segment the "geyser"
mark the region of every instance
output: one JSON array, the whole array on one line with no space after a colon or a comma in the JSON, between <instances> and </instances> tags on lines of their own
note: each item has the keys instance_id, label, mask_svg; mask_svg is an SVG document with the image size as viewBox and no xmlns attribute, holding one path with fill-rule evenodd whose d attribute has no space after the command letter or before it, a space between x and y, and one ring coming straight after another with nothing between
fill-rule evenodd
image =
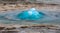
<instances>
[{"instance_id":1,"label":"geyser","mask_svg":"<svg viewBox=\"0 0 60 33\"><path fill-rule=\"evenodd\" d=\"M26 10L18 14L18 18L24 20L38 20L42 18L44 16L42 12L38 12L35 8L31 8L30 10Z\"/></svg>"}]
</instances>

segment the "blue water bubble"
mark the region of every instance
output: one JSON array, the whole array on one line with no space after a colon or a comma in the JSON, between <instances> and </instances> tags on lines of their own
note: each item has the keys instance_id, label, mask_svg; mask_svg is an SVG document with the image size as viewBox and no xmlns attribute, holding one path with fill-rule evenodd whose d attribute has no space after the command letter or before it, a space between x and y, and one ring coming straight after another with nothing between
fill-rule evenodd
<instances>
[{"instance_id":1,"label":"blue water bubble","mask_svg":"<svg viewBox=\"0 0 60 33\"><path fill-rule=\"evenodd\" d=\"M26 10L22 12L17 15L18 18L24 20L37 20L41 19L44 15L44 13L40 12L39 12L34 8L29 9L31 10Z\"/></svg>"}]
</instances>

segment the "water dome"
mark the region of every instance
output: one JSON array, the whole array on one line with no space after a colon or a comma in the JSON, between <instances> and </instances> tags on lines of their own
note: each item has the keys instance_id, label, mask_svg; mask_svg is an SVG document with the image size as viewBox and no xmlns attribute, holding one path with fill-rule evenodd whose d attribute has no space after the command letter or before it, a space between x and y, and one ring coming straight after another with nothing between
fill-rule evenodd
<instances>
[{"instance_id":1,"label":"water dome","mask_svg":"<svg viewBox=\"0 0 60 33\"><path fill-rule=\"evenodd\" d=\"M30 10L26 10L18 14L18 18L24 20L38 20L42 18L44 16L42 12L38 12L35 8L31 8Z\"/></svg>"}]
</instances>

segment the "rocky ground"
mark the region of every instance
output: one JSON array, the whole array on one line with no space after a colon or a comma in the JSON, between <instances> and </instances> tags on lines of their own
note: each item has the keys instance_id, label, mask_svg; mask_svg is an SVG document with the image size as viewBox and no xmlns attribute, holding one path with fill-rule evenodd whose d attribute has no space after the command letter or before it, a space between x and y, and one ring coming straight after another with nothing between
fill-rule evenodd
<instances>
[{"instance_id":1,"label":"rocky ground","mask_svg":"<svg viewBox=\"0 0 60 33\"><path fill-rule=\"evenodd\" d=\"M60 5L56 5L52 4L52 5L40 4L34 4L22 5L23 4L12 5L6 4L8 5L0 5L0 11L4 11L11 10L21 9L22 10L26 9L33 8L33 7L37 9L50 11L59 11L60 9Z\"/></svg>"},{"instance_id":2,"label":"rocky ground","mask_svg":"<svg viewBox=\"0 0 60 33\"><path fill-rule=\"evenodd\" d=\"M45 24L44 26L44 24L40 24L36 25L37 24L31 25L24 25L26 26L22 25L9 25L3 24L5 25L1 24L0 25L0 33L60 33L60 29L59 25L49 25Z\"/></svg>"}]
</instances>

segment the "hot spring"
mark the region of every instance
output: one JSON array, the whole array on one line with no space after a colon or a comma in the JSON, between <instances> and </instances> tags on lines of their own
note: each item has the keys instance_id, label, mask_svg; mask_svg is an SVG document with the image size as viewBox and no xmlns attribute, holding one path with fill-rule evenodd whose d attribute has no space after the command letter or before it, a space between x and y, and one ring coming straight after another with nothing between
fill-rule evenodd
<instances>
[{"instance_id":1,"label":"hot spring","mask_svg":"<svg viewBox=\"0 0 60 33\"><path fill-rule=\"evenodd\" d=\"M50 11L42 10L38 10L34 8L32 8L28 10L17 10L9 11L11 10L4 12L0 12L0 23L7 24L42 24L46 23L51 24L59 24L60 22L60 12L54 11Z\"/></svg>"}]
</instances>

